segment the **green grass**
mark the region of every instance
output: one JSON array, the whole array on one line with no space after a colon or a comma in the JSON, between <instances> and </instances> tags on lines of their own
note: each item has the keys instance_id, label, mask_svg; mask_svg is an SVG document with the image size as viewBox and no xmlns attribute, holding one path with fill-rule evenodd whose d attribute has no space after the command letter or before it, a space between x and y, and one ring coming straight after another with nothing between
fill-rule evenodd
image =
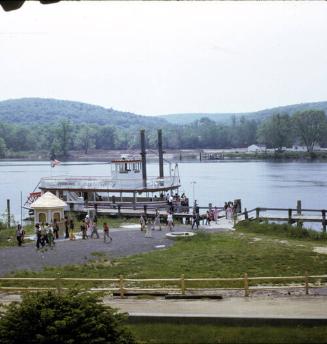
<instances>
[{"instance_id":1,"label":"green grass","mask_svg":"<svg viewBox=\"0 0 327 344\"><path fill-rule=\"evenodd\" d=\"M303 227L301 228L287 224L280 224L264 222L252 221L243 221L237 225L237 229L248 233L252 233L263 234L277 237L278 235L279 238L284 237L301 239L317 241L327 241L327 234L321 231L317 231Z\"/></svg>"},{"instance_id":2,"label":"green grass","mask_svg":"<svg viewBox=\"0 0 327 344\"><path fill-rule=\"evenodd\" d=\"M316 343L327 343L327 326L307 327L290 327L257 326L253 327L247 326L233 326L206 324L187 324L159 323L143 323L139 324L133 324L127 325L140 343L163 344L175 343L173 344L198 344L237 343Z\"/></svg>"}]
</instances>

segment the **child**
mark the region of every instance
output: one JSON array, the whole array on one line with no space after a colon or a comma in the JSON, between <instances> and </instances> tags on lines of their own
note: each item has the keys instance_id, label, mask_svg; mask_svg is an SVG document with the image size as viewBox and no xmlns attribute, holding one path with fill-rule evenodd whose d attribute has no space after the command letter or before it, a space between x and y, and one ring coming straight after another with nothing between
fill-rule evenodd
<instances>
[{"instance_id":1,"label":"child","mask_svg":"<svg viewBox=\"0 0 327 344\"><path fill-rule=\"evenodd\" d=\"M107 223L105 222L103 225L104 241L105 244L108 238L110 243L112 241L112 237L109 234L109 227Z\"/></svg>"}]
</instances>

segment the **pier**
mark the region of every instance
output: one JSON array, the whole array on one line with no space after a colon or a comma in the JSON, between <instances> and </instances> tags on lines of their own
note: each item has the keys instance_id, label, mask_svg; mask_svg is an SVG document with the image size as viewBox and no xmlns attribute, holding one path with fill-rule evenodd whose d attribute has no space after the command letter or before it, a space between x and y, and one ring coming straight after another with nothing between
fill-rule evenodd
<instances>
[{"instance_id":1,"label":"pier","mask_svg":"<svg viewBox=\"0 0 327 344\"><path fill-rule=\"evenodd\" d=\"M251 220L255 219L261 221L271 221L286 222L291 225L296 223L298 227L302 227L303 223L321 223L323 232L326 232L326 209L302 209L301 205L301 201L297 201L297 208L277 208L257 207L250 210L246 210L239 215L244 216L242 220ZM239 216L239 221L241 218Z\"/></svg>"}]
</instances>

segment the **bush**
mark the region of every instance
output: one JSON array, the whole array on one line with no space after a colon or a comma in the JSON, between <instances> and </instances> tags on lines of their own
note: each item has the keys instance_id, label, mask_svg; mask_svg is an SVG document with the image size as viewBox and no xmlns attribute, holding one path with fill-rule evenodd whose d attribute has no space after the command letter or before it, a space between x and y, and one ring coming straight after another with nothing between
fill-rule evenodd
<instances>
[{"instance_id":1,"label":"bush","mask_svg":"<svg viewBox=\"0 0 327 344\"><path fill-rule=\"evenodd\" d=\"M92 294L71 291L66 294L57 294L53 292L30 294L24 295L21 303L13 303L5 307L5 312L2 312L0 322L0 343L5 344L31 343L58 344L70 344L115 343L120 344L135 343L135 340L130 332L124 327L125 315L117 313L116 311L99 303L99 297Z\"/></svg>"}]
</instances>

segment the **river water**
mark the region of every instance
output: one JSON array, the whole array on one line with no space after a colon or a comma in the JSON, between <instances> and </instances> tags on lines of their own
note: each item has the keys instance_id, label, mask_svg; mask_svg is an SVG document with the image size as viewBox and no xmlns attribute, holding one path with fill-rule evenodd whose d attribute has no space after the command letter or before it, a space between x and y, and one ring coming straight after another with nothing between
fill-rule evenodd
<instances>
[{"instance_id":1,"label":"river water","mask_svg":"<svg viewBox=\"0 0 327 344\"><path fill-rule=\"evenodd\" d=\"M227 200L242 199L242 206L251 209L257 207L296 207L296 201L301 199L303 208L327 209L327 163L313 162L284 162L248 161L244 162L238 161L218 161L216 162L189 162L179 163L179 171L182 187L180 191L187 193L192 203L193 197L193 186L194 188L194 197L202 207L210 203L221 207ZM18 221L20 217L20 193L22 192L24 203L29 192L33 191L41 177L58 175L75 176L110 176L110 164L97 163L81 165L81 163L64 163L51 169L49 162L42 162L0 161L0 215L6 209L6 198L11 200L12 213ZM148 163L147 170L149 176L159 175L158 165L154 163ZM165 174L168 174L169 167L168 164L165 168Z\"/></svg>"}]
</instances>

